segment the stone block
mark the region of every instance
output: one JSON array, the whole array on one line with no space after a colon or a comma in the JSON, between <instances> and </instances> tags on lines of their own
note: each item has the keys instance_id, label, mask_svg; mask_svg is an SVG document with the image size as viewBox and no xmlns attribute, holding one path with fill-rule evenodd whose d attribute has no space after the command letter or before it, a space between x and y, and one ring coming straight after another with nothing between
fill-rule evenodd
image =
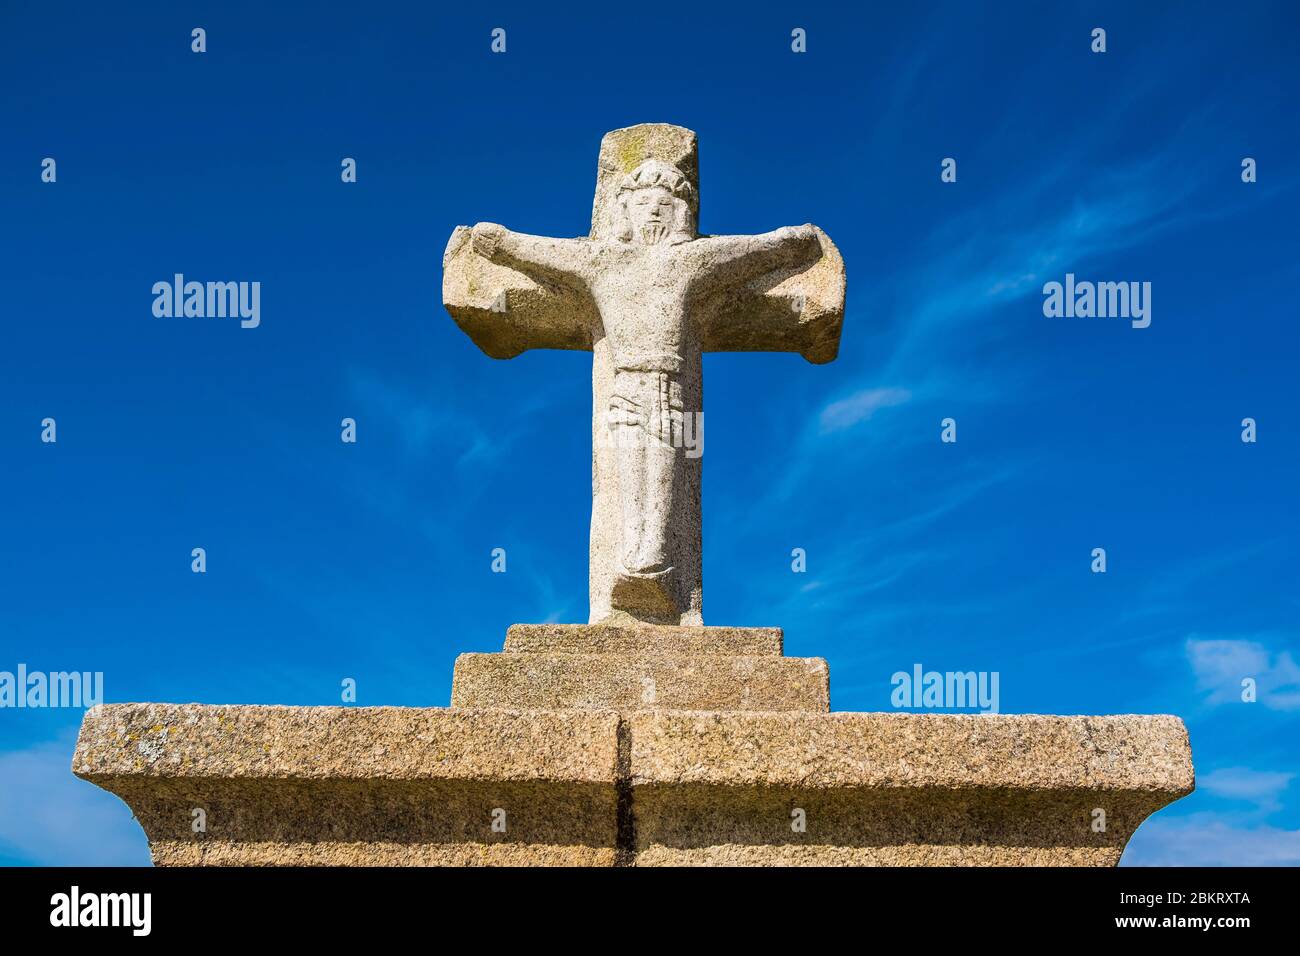
<instances>
[{"instance_id":1,"label":"stone block","mask_svg":"<svg viewBox=\"0 0 1300 956\"><path fill-rule=\"evenodd\" d=\"M819 658L792 658L772 656L688 656L599 654L519 653L483 654L467 653L456 658L452 689L453 707L500 707L526 709L567 709L632 711L642 709L788 711L829 711L829 680L827 663Z\"/></svg>"},{"instance_id":2,"label":"stone block","mask_svg":"<svg viewBox=\"0 0 1300 956\"><path fill-rule=\"evenodd\" d=\"M628 716L635 861L642 865L1115 865L1134 830L1149 814L1192 791L1194 783L1189 742L1181 720L1167 716L1058 717L1054 716L887 714L731 714L643 712Z\"/></svg>"},{"instance_id":3,"label":"stone block","mask_svg":"<svg viewBox=\"0 0 1300 956\"><path fill-rule=\"evenodd\" d=\"M613 865L617 856L618 715L592 712L528 713L387 707L370 708L111 704L92 708L84 718L73 762L74 773L120 796L131 808L148 837L155 865L341 865L500 864ZM494 811L504 811L505 832L493 831ZM203 832L195 832L196 810L202 811Z\"/></svg>"},{"instance_id":4,"label":"stone block","mask_svg":"<svg viewBox=\"0 0 1300 956\"><path fill-rule=\"evenodd\" d=\"M515 624L508 628L504 649L508 653L622 654L635 655L781 656L783 652L783 631L779 627L683 626L603 622L595 624Z\"/></svg>"},{"instance_id":5,"label":"stone block","mask_svg":"<svg viewBox=\"0 0 1300 956\"><path fill-rule=\"evenodd\" d=\"M115 704L87 711L74 758L73 772L122 797L141 822L157 865L1115 865L1133 831L1149 814L1191 791L1194 782L1187 734L1180 719L1166 716L1060 717L1050 716L646 711L614 712ZM491 827L498 813L505 832Z\"/></svg>"}]
</instances>

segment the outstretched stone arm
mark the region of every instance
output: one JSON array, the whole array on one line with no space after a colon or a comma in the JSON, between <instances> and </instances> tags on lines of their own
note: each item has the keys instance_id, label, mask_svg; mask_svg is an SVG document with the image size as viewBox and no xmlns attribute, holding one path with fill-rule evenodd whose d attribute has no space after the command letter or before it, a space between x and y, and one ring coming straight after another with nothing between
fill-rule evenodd
<instances>
[{"instance_id":1,"label":"outstretched stone arm","mask_svg":"<svg viewBox=\"0 0 1300 956\"><path fill-rule=\"evenodd\" d=\"M743 283L782 268L803 269L821 257L821 247L814 227L808 223L801 226L780 228L763 234L751 235L705 237L691 243L693 253L700 257L697 269L702 283L711 286L720 283Z\"/></svg>"},{"instance_id":2,"label":"outstretched stone arm","mask_svg":"<svg viewBox=\"0 0 1300 956\"><path fill-rule=\"evenodd\" d=\"M588 260L586 240L553 238L514 232L496 223L482 222L472 228L472 247L474 252L494 263L515 269L536 280L573 287L585 287L585 267Z\"/></svg>"},{"instance_id":3,"label":"outstretched stone arm","mask_svg":"<svg viewBox=\"0 0 1300 956\"><path fill-rule=\"evenodd\" d=\"M844 264L830 237L812 225L780 229L758 236L730 236L703 238L687 245L700 247L705 256L696 263L702 281L695 285L692 315L699 342L704 351L787 351L801 353L808 361L819 364L833 360L837 354L845 300Z\"/></svg>"},{"instance_id":4,"label":"outstretched stone arm","mask_svg":"<svg viewBox=\"0 0 1300 956\"><path fill-rule=\"evenodd\" d=\"M481 224L476 227L459 226L453 231L443 257L443 303L457 323L487 355L505 360L530 349L563 349L590 350L600 320L589 291L571 272L564 271L563 258L554 248L548 257L545 245L566 245L574 240L554 240L511 233L496 224ZM573 251L588 254L589 250L580 248Z\"/></svg>"}]
</instances>

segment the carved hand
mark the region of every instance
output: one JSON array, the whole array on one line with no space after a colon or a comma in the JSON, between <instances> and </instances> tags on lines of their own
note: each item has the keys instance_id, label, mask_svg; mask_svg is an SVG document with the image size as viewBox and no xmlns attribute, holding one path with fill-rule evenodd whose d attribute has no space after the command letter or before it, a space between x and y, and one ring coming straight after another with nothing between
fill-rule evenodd
<instances>
[{"instance_id":1,"label":"carved hand","mask_svg":"<svg viewBox=\"0 0 1300 956\"><path fill-rule=\"evenodd\" d=\"M622 425L640 426L644 424L645 416L640 404L634 400L616 394L611 398L606 418L611 427Z\"/></svg>"},{"instance_id":2,"label":"carved hand","mask_svg":"<svg viewBox=\"0 0 1300 956\"><path fill-rule=\"evenodd\" d=\"M791 240L802 243L816 243L820 247L815 228L812 224L807 223L799 226L780 227L777 231L783 240Z\"/></svg>"},{"instance_id":3,"label":"carved hand","mask_svg":"<svg viewBox=\"0 0 1300 956\"><path fill-rule=\"evenodd\" d=\"M472 228L472 245L474 252L490 260L494 260L507 231L504 227L498 224L489 222L480 222Z\"/></svg>"}]
</instances>

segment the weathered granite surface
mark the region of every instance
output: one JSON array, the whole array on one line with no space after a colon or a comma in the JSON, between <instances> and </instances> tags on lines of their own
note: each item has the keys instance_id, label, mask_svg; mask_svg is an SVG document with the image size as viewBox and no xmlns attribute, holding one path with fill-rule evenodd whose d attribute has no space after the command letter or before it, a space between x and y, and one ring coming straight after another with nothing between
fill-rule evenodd
<instances>
[{"instance_id":1,"label":"weathered granite surface","mask_svg":"<svg viewBox=\"0 0 1300 956\"><path fill-rule=\"evenodd\" d=\"M596 624L515 624L508 628L504 648L505 653L538 653L706 655L780 656L783 652L783 632L781 628L647 625L638 622L612 623L608 621Z\"/></svg>"},{"instance_id":2,"label":"weathered granite surface","mask_svg":"<svg viewBox=\"0 0 1300 956\"><path fill-rule=\"evenodd\" d=\"M574 708L625 711L656 709L732 711L800 711L825 712L829 711L829 671L824 659L769 656L718 656L534 653L466 654L459 655L455 664L451 701L453 707L498 707L536 709Z\"/></svg>"},{"instance_id":3,"label":"weathered granite surface","mask_svg":"<svg viewBox=\"0 0 1300 956\"><path fill-rule=\"evenodd\" d=\"M451 699L452 707L493 707L550 710L575 708L627 712L646 709L732 711L829 711L829 668L821 658L789 658L781 655L783 637L780 628L736 628L601 622L593 625L515 625L508 629L504 653L462 653L455 662Z\"/></svg>"},{"instance_id":4,"label":"weathered granite surface","mask_svg":"<svg viewBox=\"0 0 1300 956\"><path fill-rule=\"evenodd\" d=\"M716 712L509 711L492 709L288 707L116 704L92 708L85 717L73 762L74 773L115 793L130 805L146 834L158 865L278 864L634 865L1114 865L1133 830L1147 815L1193 789L1188 737L1180 719L1161 716L1078 717ZM205 832L193 832L194 809L205 811ZM492 830L493 812L504 812L505 832ZM1105 812L1105 831L1094 829L1098 809ZM791 827L795 812L802 811L803 830Z\"/></svg>"},{"instance_id":5,"label":"weathered granite surface","mask_svg":"<svg viewBox=\"0 0 1300 956\"><path fill-rule=\"evenodd\" d=\"M644 124L608 132L601 142L590 235L578 238L556 238L513 232L494 222L455 227L443 257L443 299L446 310L487 356L509 359L528 349L573 349L593 352L593 502L590 535L590 622L621 614L651 623L702 624L701 457L703 450L703 351L791 351L814 363L830 362L837 355L845 296L845 267L838 251L825 232L810 224L783 227L756 235L700 235L698 154L695 132L666 124Z\"/></svg>"},{"instance_id":6,"label":"weathered granite surface","mask_svg":"<svg viewBox=\"0 0 1300 956\"><path fill-rule=\"evenodd\" d=\"M618 715L580 711L540 713L452 709L108 704L92 708L84 718L73 763L74 773L122 797L144 829L156 864L530 864L613 865L617 852ZM505 810L505 833L493 832L493 811ZM203 810L205 832L194 833L195 809Z\"/></svg>"},{"instance_id":7,"label":"weathered granite surface","mask_svg":"<svg viewBox=\"0 0 1300 956\"><path fill-rule=\"evenodd\" d=\"M1022 715L852 714L727 714L650 712L630 715L630 772L636 818L636 865L1115 865L1132 833L1148 815L1194 789L1188 734L1178 718L1163 716L1070 717ZM796 812L802 815L803 829L791 828ZM1100 810L1105 829L1096 829Z\"/></svg>"}]
</instances>

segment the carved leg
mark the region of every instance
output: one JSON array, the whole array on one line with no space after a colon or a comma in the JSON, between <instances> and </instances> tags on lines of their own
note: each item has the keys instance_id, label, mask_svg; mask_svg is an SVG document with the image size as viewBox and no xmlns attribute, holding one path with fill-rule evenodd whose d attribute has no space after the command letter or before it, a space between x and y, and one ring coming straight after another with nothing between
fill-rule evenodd
<instances>
[{"instance_id":1,"label":"carved leg","mask_svg":"<svg viewBox=\"0 0 1300 956\"><path fill-rule=\"evenodd\" d=\"M616 616L656 623L701 624L699 500L700 458L687 456L682 442L682 409L699 410L702 392L698 357L688 362L682 371L619 367L604 337L593 342L593 497L591 530L590 621L594 623Z\"/></svg>"},{"instance_id":2,"label":"carved leg","mask_svg":"<svg viewBox=\"0 0 1300 956\"><path fill-rule=\"evenodd\" d=\"M676 622L680 617L669 545L677 481L677 449L673 445L673 385L667 372L618 371L616 393L611 402L611 413L616 419L620 501L623 521L619 564L615 576L612 606L640 618Z\"/></svg>"}]
</instances>

